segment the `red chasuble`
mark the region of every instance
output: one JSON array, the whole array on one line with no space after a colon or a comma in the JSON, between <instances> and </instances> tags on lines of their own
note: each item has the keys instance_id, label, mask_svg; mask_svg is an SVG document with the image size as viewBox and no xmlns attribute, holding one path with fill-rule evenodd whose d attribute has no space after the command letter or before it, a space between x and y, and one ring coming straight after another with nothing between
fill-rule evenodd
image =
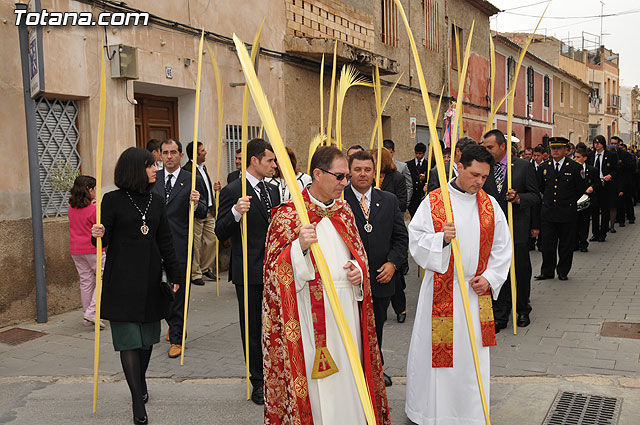
<instances>
[{"instance_id":1,"label":"red chasuble","mask_svg":"<svg viewBox=\"0 0 640 425\"><path fill-rule=\"evenodd\" d=\"M453 307L454 257L451 253L448 269L444 274L434 273L434 281L432 315L432 367L453 367ZM495 223L493 205L489 196L485 191L481 190L477 193L477 198L480 226L479 260L475 276L479 276L486 270L493 243ZM490 288L483 294L478 297L483 346L496 346L496 340ZM429 198L434 229L436 233L443 232L443 228L446 218L444 203L440 187L429 193Z\"/></svg>"},{"instance_id":2,"label":"red chasuble","mask_svg":"<svg viewBox=\"0 0 640 425\"><path fill-rule=\"evenodd\" d=\"M302 425L313 424L298 311L297 296L291 260L291 244L298 236L301 224L292 201L286 201L275 210L267 236L264 273L265 279L263 306L263 356L265 395L265 425L288 424ZM311 223L317 223L324 217L329 218L363 271L363 300L360 304L363 359L363 371L378 425L391 424L375 327L366 254L357 229L352 211L346 201L336 200L333 206L324 210L311 202L306 188L303 195ZM314 340L316 344L316 356L313 375L319 379L334 373L351 373L350 370L338 371L326 347L326 332L324 320L324 304L320 278L316 269L316 278L309 283L312 301L314 314Z\"/></svg>"}]
</instances>

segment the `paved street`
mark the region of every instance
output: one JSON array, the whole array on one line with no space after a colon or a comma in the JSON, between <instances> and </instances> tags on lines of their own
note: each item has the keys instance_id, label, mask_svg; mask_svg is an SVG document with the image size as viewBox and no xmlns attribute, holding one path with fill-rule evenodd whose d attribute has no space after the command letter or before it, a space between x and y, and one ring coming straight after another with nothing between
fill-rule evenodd
<instances>
[{"instance_id":1,"label":"paved street","mask_svg":"<svg viewBox=\"0 0 640 425\"><path fill-rule=\"evenodd\" d=\"M576 253L568 281L549 280L532 284L532 324L515 335L508 328L498 334L498 346L492 349L492 424L541 424L558 389L624 397L620 424L635 424L640 411L640 339L600 337L600 328L604 321L640 322L640 269L637 265L640 248L640 225L632 225L609 235L606 243L591 243L588 253ZM77 310L49 318L48 324L22 323L17 326L48 333L40 338L14 346L0 344L0 423L30 424L73 423L130 423L130 412L128 391L123 379L118 355L112 350L109 328L101 333L99 413L91 415L91 376L93 368L93 328L83 327L81 311ZM185 365L167 357L168 344L163 341L155 347L149 370L151 399L148 410L152 423L185 423L252 424L261 422L261 409L242 399L244 366L239 334L235 291L224 276L220 285L220 296L216 297L215 281L203 287L193 287ZM409 307L407 323L398 324L391 309L385 330L384 347L387 373L396 379L389 392L393 423L408 424L403 412L406 360L419 285L414 263L407 278ZM534 276L539 271L540 253L532 252Z\"/></svg>"}]
</instances>

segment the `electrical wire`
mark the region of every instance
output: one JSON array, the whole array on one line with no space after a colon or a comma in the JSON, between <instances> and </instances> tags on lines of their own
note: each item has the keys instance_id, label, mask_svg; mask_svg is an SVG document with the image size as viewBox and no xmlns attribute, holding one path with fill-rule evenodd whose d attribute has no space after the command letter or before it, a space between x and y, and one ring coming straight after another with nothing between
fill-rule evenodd
<instances>
[{"instance_id":1,"label":"electrical wire","mask_svg":"<svg viewBox=\"0 0 640 425\"><path fill-rule=\"evenodd\" d=\"M500 12L505 12L518 9L531 7L537 5L545 3L548 3L552 0L545 0L539 2L526 5L520 6L515 7L501 10Z\"/></svg>"},{"instance_id":2,"label":"electrical wire","mask_svg":"<svg viewBox=\"0 0 640 425\"><path fill-rule=\"evenodd\" d=\"M584 16L544 16L544 19L556 19L560 20L573 19L602 18L612 17L631 14L640 13L640 9L630 9L630 10L613 13L603 14ZM535 18L539 18L539 15L526 14L506 11L500 12L518 16L528 17Z\"/></svg>"}]
</instances>

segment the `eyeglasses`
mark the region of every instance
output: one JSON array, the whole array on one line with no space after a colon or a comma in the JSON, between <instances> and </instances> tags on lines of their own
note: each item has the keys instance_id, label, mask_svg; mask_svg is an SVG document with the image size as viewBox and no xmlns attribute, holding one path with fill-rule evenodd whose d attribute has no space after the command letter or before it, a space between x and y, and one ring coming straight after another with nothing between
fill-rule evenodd
<instances>
[{"instance_id":1,"label":"eyeglasses","mask_svg":"<svg viewBox=\"0 0 640 425\"><path fill-rule=\"evenodd\" d=\"M329 171L322 168L319 168L320 170L324 172L332 175L339 181L341 181L345 179L350 180L352 176L350 174L340 173L334 173Z\"/></svg>"}]
</instances>

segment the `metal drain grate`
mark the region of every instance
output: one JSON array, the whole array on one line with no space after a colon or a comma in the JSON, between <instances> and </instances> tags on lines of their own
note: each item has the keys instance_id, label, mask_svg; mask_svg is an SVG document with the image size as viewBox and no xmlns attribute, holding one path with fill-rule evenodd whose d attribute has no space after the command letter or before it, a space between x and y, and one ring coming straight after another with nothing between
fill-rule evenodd
<instances>
[{"instance_id":1,"label":"metal drain grate","mask_svg":"<svg viewBox=\"0 0 640 425\"><path fill-rule=\"evenodd\" d=\"M25 342L38 338L42 336L47 335L46 333L20 328L13 328L6 331L0 332L0 343L11 345L18 345Z\"/></svg>"},{"instance_id":2,"label":"metal drain grate","mask_svg":"<svg viewBox=\"0 0 640 425\"><path fill-rule=\"evenodd\" d=\"M622 402L622 398L618 398L602 396L571 392L559 391L542 425L614 425L618 423Z\"/></svg>"}]
</instances>

